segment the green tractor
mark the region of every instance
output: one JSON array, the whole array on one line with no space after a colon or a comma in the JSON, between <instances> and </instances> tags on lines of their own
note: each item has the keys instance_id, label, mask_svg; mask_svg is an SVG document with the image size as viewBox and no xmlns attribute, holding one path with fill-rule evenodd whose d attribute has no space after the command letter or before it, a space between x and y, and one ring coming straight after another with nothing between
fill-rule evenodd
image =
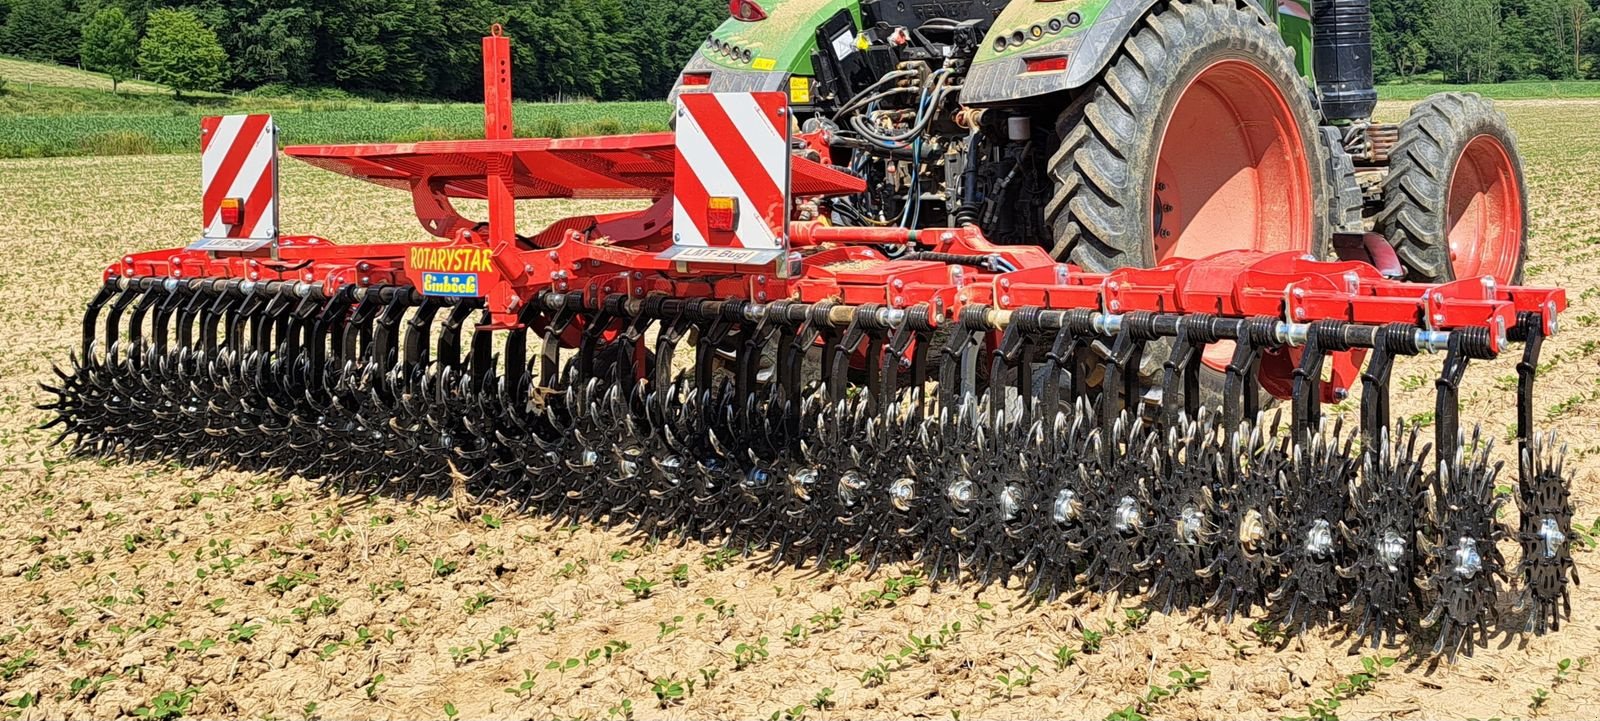
<instances>
[{"instance_id":1,"label":"green tractor","mask_svg":"<svg viewBox=\"0 0 1600 721\"><path fill-rule=\"evenodd\" d=\"M800 132L817 156L868 178L869 191L818 209L836 225L978 226L995 242L1039 244L1063 259L1096 271L1245 248L1368 260L1392 275L1432 282L1489 275L1503 283L1518 282L1525 255L1526 201L1520 158L1504 115L1475 93L1443 93L1424 100L1400 126L1375 122L1369 0L1273 0L956 0L731 0L730 14L683 71L674 92L787 91Z\"/></svg>"}]
</instances>

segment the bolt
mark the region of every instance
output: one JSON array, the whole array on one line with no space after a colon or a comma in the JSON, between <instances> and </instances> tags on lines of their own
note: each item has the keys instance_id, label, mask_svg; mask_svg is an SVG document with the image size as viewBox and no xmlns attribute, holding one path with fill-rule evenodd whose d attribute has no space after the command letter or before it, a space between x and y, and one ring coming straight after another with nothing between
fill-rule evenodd
<instances>
[{"instance_id":1,"label":"bolt","mask_svg":"<svg viewBox=\"0 0 1600 721\"><path fill-rule=\"evenodd\" d=\"M898 306L904 305L905 301L904 297L900 295L895 295L893 301L893 305Z\"/></svg>"},{"instance_id":2,"label":"bolt","mask_svg":"<svg viewBox=\"0 0 1600 721\"><path fill-rule=\"evenodd\" d=\"M955 482L947 490L947 498L955 509L959 512L965 512L975 496L976 486L971 481L963 479Z\"/></svg>"},{"instance_id":3,"label":"bolt","mask_svg":"<svg viewBox=\"0 0 1600 721\"><path fill-rule=\"evenodd\" d=\"M1477 541L1471 537L1460 537L1457 548L1453 555L1456 563L1454 573L1462 579L1469 580L1475 577L1478 572L1482 570L1482 558L1477 549Z\"/></svg>"},{"instance_id":4,"label":"bolt","mask_svg":"<svg viewBox=\"0 0 1600 721\"><path fill-rule=\"evenodd\" d=\"M1253 508L1247 510L1240 522L1238 536L1240 545L1248 549L1255 549L1265 536L1265 528L1263 518L1259 511Z\"/></svg>"},{"instance_id":5,"label":"bolt","mask_svg":"<svg viewBox=\"0 0 1600 721\"><path fill-rule=\"evenodd\" d=\"M1002 278L1000 281L1000 287L1008 289L1011 285L1010 280L1006 278Z\"/></svg>"},{"instance_id":6,"label":"bolt","mask_svg":"<svg viewBox=\"0 0 1600 721\"><path fill-rule=\"evenodd\" d=\"M1167 185L1162 182L1157 182L1155 187L1157 191L1164 191L1167 189Z\"/></svg>"},{"instance_id":7,"label":"bolt","mask_svg":"<svg viewBox=\"0 0 1600 721\"><path fill-rule=\"evenodd\" d=\"M1001 305L1005 306L1009 306L1011 303L1011 296L1007 295L1003 295L1000 300L1001 300Z\"/></svg>"},{"instance_id":8,"label":"bolt","mask_svg":"<svg viewBox=\"0 0 1600 721\"><path fill-rule=\"evenodd\" d=\"M249 276L250 280L259 280L259 273L254 271L250 271Z\"/></svg>"},{"instance_id":9,"label":"bolt","mask_svg":"<svg viewBox=\"0 0 1600 721\"><path fill-rule=\"evenodd\" d=\"M1349 391L1347 388L1337 387L1332 391L1336 401L1344 401L1349 395Z\"/></svg>"},{"instance_id":10,"label":"bolt","mask_svg":"<svg viewBox=\"0 0 1600 721\"><path fill-rule=\"evenodd\" d=\"M907 512L911 510L915 489L915 481L910 478L902 478L895 481L889 488L889 494L892 506L903 512Z\"/></svg>"},{"instance_id":11,"label":"bolt","mask_svg":"<svg viewBox=\"0 0 1600 721\"><path fill-rule=\"evenodd\" d=\"M843 474L838 482L837 492L840 499L847 507L855 505L858 493L866 487L866 482L857 471L852 470Z\"/></svg>"},{"instance_id":12,"label":"bolt","mask_svg":"<svg viewBox=\"0 0 1600 721\"><path fill-rule=\"evenodd\" d=\"M1080 507L1073 490L1064 487L1058 493L1053 506L1053 519L1058 524L1065 524L1078 518Z\"/></svg>"},{"instance_id":13,"label":"bolt","mask_svg":"<svg viewBox=\"0 0 1600 721\"><path fill-rule=\"evenodd\" d=\"M1124 533L1130 533L1136 531L1141 525L1141 518L1136 500L1129 496L1125 496L1120 499L1114 518L1114 526L1117 531Z\"/></svg>"},{"instance_id":14,"label":"bolt","mask_svg":"<svg viewBox=\"0 0 1600 721\"><path fill-rule=\"evenodd\" d=\"M1555 559L1566 542L1566 535L1560 530L1560 525L1556 519L1547 517L1541 520L1538 533L1541 543L1541 552L1545 559Z\"/></svg>"},{"instance_id":15,"label":"bolt","mask_svg":"<svg viewBox=\"0 0 1600 721\"><path fill-rule=\"evenodd\" d=\"M369 285L371 282L370 276L363 275L359 277L359 285ZM254 274L251 276L254 277Z\"/></svg>"},{"instance_id":16,"label":"bolt","mask_svg":"<svg viewBox=\"0 0 1600 721\"><path fill-rule=\"evenodd\" d=\"M1297 320L1305 320L1307 317L1307 313L1304 307L1300 307L1295 309L1295 316Z\"/></svg>"},{"instance_id":17,"label":"bolt","mask_svg":"<svg viewBox=\"0 0 1600 721\"><path fill-rule=\"evenodd\" d=\"M1204 516L1195 506L1185 506L1177 522L1177 536L1184 544L1195 545L1198 541L1198 535L1202 529L1204 522Z\"/></svg>"},{"instance_id":18,"label":"bolt","mask_svg":"<svg viewBox=\"0 0 1600 721\"><path fill-rule=\"evenodd\" d=\"M757 285L765 285L767 281L766 276L762 275L757 277Z\"/></svg>"},{"instance_id":19,"label":"bolt","mask_svg":"<svg viewBox=\"0 0 1600 721\"><path fill-rule=\"evenodd\" d=\"M902 290L905 284L903 280L896 278L892 283L892 287L896 290Z\"/></svg>"},{"instance_id":20,"label":"bolt","mask_svg":"<svg viewBox=\"0 0 1600 721\"><path fill-rule=\"evenodd\" d=\"M1406 549L1406 540L1392 529L1385 531L1383 536L1377 543L1377 555L1391 573L1399 570L1397 564L1404 556Z\"/></svg>"},{"instance_id":21,"label":"bolt","mask_svg":"<svg viewBox=\"0 0 1600 721\"><path fill-rule=\"evenodd\" d=\"M1003 520L1008 521L1015 520L1022 502L1022 491L1013 485L1008 485L1002 490L999 500L999 506Z\"/></svg>"},{"instance_id":22,"label":"bolt","mask_svg":"<svg viewBox=\"0 0 1600 721\"><path fill-rule=\"evenodd\" d=\"M1332 528L1326 520L1320 518L1315 520L1307 533L1305 548L1308 553L1317 558L1325 558L1332 552L1333 548Z\"/></svg>"}]
</instances>

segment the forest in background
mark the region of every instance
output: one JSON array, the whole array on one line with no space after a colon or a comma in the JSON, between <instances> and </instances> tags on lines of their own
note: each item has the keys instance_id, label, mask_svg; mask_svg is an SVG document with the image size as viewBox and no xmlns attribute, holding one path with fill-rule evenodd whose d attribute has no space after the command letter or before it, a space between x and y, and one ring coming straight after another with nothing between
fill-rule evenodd
<instances>
[{"instance_id":1,"label":"forest in background","mask_svg":"<svg viewBox=\"0 0 1600 721\"><path fill-rule=\"evenodd\" d=\"M497 21L513 39L515 95L531 99L631 100L664 98L684 62L728 12L723 0L183 0L0 0L0 54L108 72L118 80L144 78L185 91L254 91L264 94L348 94L377 99L471 100L481 92L479 38ZM1600 77L1600 18L1593 0L1374 0L1374 61L1379 80L1478 83L1517 80L1562 80Z\"/></svg>"}]
</instances>

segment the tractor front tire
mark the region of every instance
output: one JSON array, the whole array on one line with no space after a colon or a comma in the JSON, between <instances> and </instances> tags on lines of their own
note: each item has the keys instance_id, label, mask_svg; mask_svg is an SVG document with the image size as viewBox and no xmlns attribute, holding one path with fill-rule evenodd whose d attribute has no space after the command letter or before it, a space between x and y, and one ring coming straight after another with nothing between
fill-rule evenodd
<instances>
[{"instance_id":1,"label":"tractor front tire","mask_svg":"<svg viewBox=\"0 0 1600 721\"><path fill-rule=\"evenodd\" d=\"M1383 186L1384 207L1379 216L1376 229L1391 242L1413 281L1439 283L1466 277L1492 276L1502 284L1520 283L1526 254L1527 206L1523 170L1514 135L1505 116L1490 101L1474 93L1440 93L1419 102L1401 126L1398 140L1390 156L1390 169Z\"/></svg>"},{"instance_id":2,"label":"tractor front tire","mask_svg":"<svg viewBox=\"0 0 1600 721\"><path fill-rule=\"evenodd\" d=\"M1137 25L1100 77L1081 91L1058 119L1060 146L1050 161L1056 191L1046 210L1055 235L1054 256L1100 273L1125 266L1149 267L1172 257L1196 258L1231 249L1294 250L1326 257L1330 204L1326 158L1310 87L1297 73L1291 51L1272 24L1248 0L1196 0L1162 5Z\"/></svg>"}]
</instances>

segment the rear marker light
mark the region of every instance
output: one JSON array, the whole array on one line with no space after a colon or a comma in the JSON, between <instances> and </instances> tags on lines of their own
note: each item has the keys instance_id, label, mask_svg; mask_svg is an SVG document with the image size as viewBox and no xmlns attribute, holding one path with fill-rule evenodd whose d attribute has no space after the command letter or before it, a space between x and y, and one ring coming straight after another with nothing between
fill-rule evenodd
<instances>
[{"instance_id":1,"label":"rear marker light","mask_svg":"<svg viewBox=\"0 0 1600 721\"><path fill-rule=\"evenodd\" d=\"M234 226L240 225L243 221L244 211L242 198L223 198L220 203L220 218L223 225Z\"/></svg>"},{"instance_id":2,"label":"rear marker light","mask_svg":"<svg viewBox=\"0 0 1600 721\"><path fill-rule=\"evenodd\" d=\"M1068 56L1054 56L1052 57L1029 58L1025 60L1025 73L1032 73L1057 72L1066 70L1068 66Z\"/></svg>"},{"instance_id":3,"label":"rear marker light","mask_svg":"<svg viewBox=\"0 0 1600 721\"><path fill-rule=\"evenodd\" d=\"M688 87L705 87L710 85L711 77L710 73L685 73L682 77L682 85Z\"/></svg>"},{"instance_id":4,"label":"rear marker light","mask_svg":"<svg viewBox=\"0 0 1600 721\"><path fill-rule=\"evenodd\" d=\"M732 197L712 197L708 199L707 216L708 228L713 231L732 232L737 229L738 219L738 201Z\"/></svg>"}]
</instances>

